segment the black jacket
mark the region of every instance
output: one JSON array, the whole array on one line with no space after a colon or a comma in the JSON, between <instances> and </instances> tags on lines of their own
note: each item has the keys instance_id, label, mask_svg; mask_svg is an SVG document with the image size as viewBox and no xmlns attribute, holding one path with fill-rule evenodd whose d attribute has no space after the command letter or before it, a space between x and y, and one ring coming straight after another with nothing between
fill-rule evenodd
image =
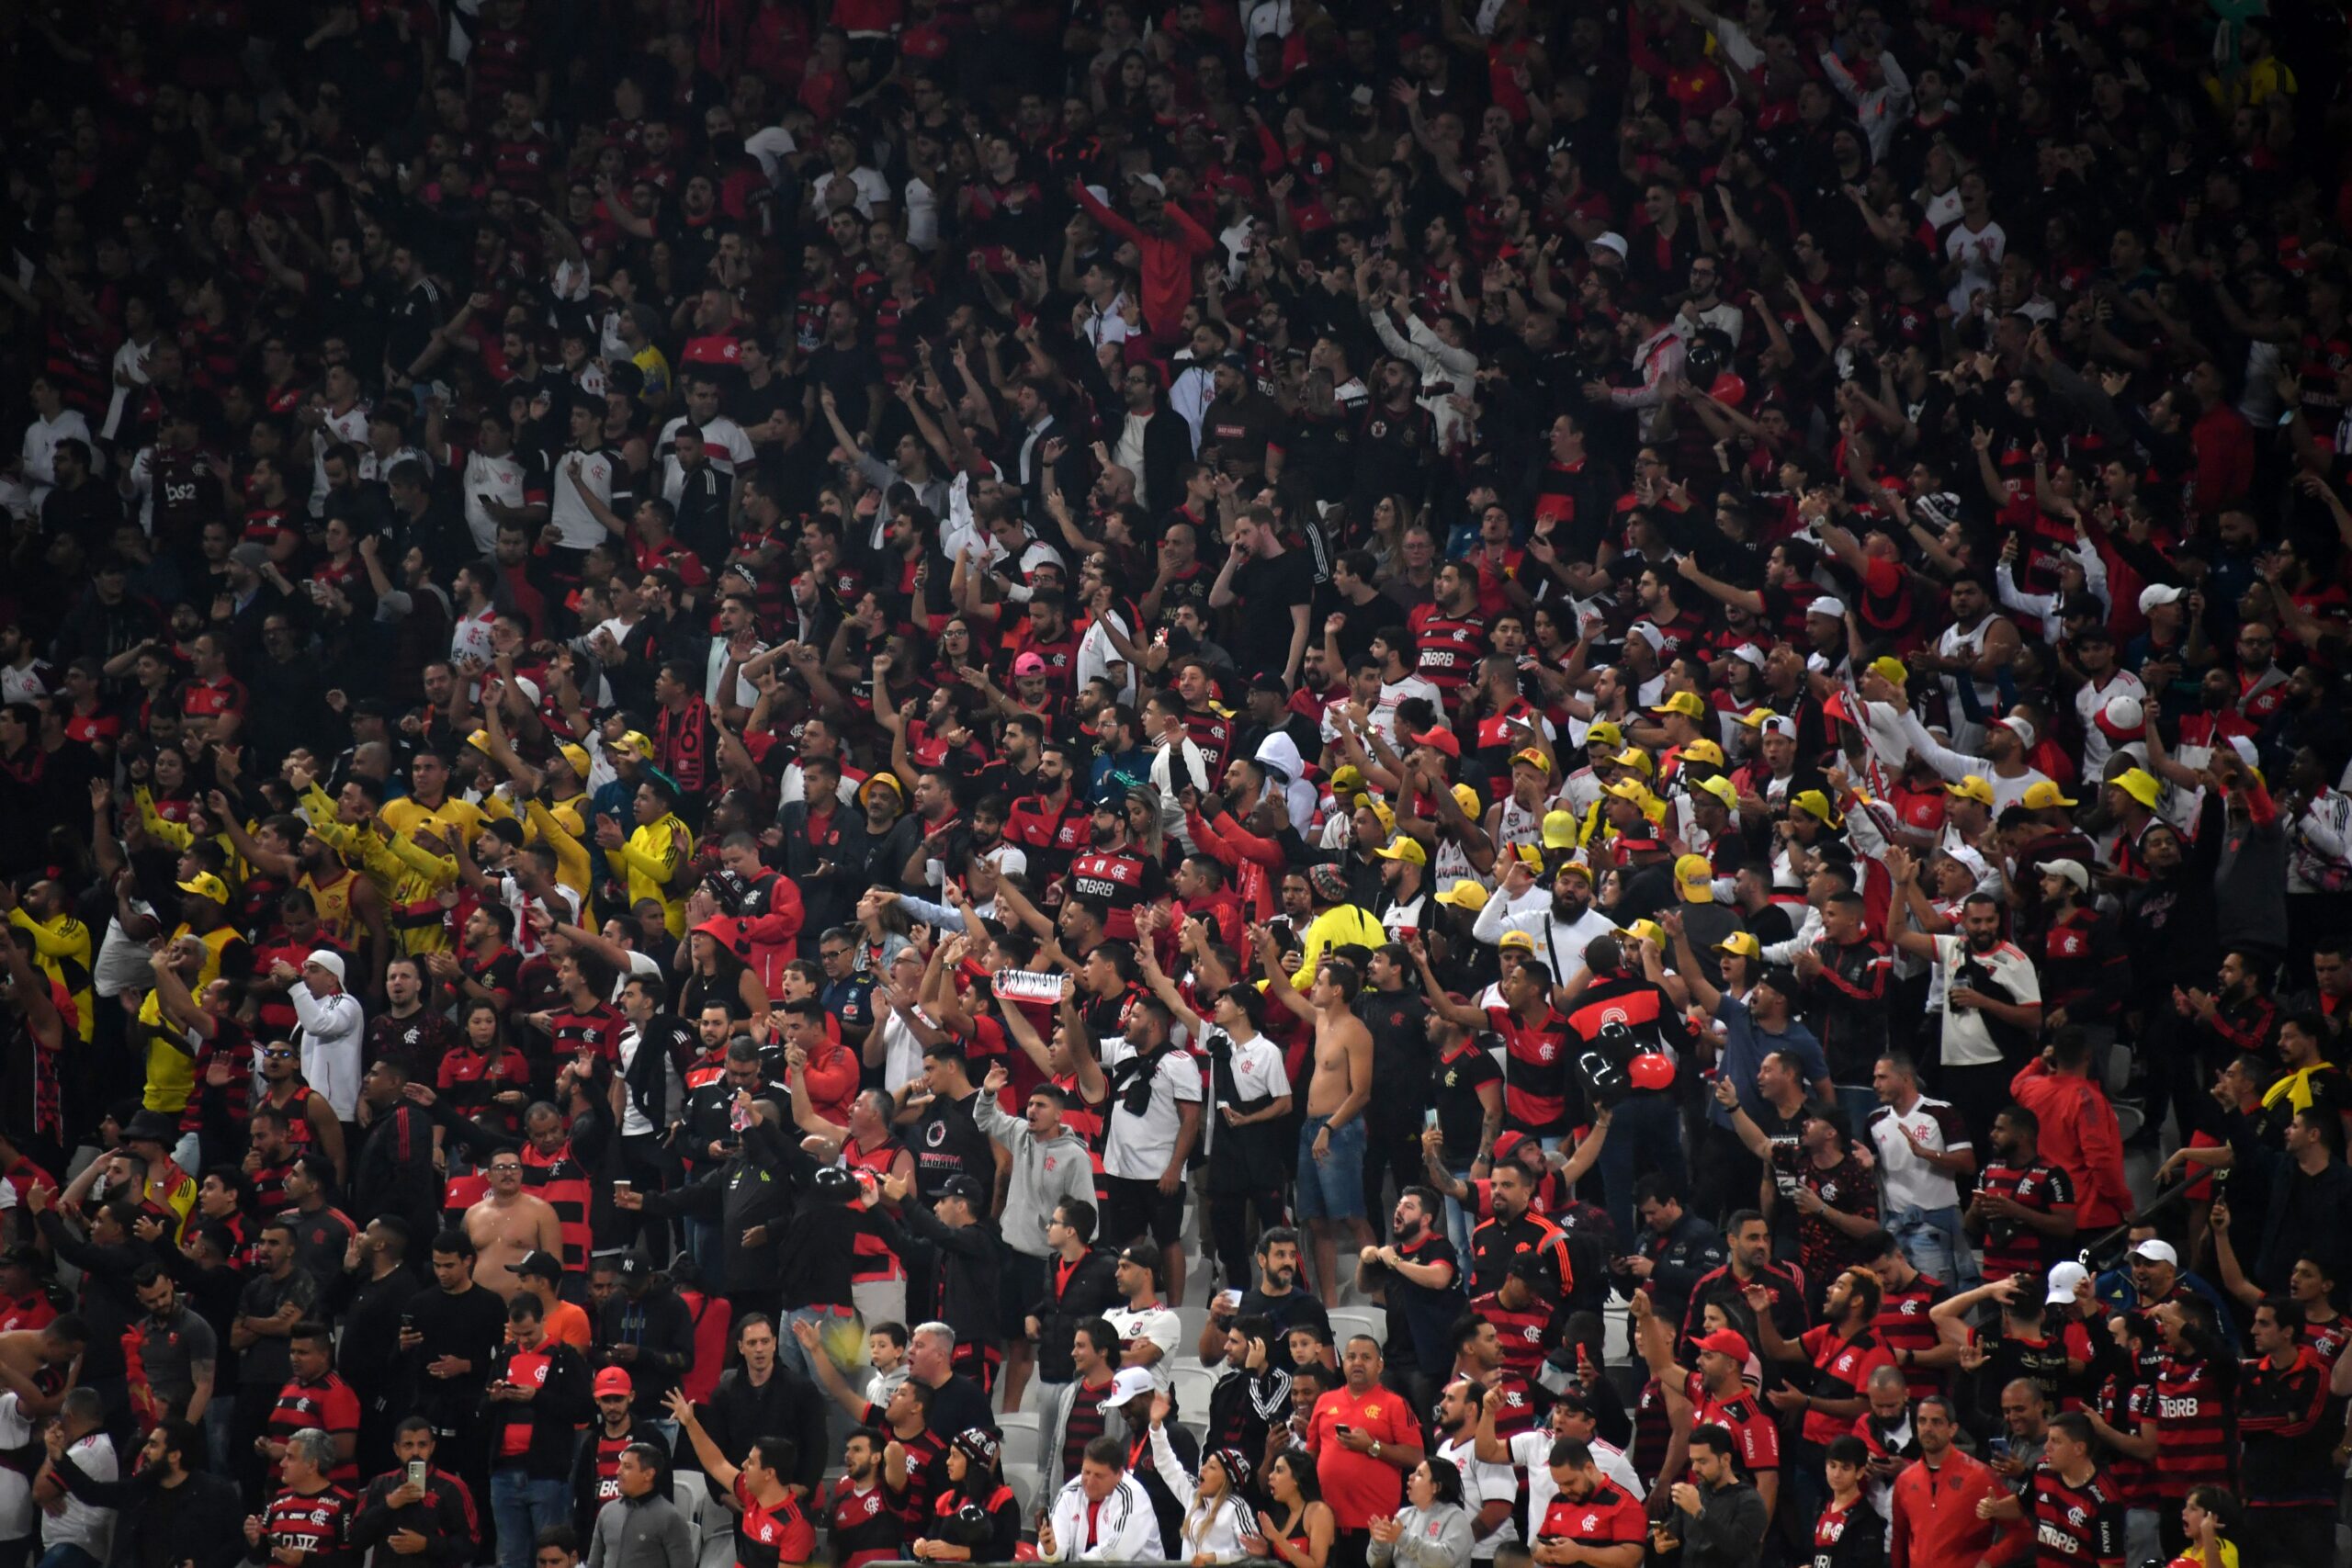
<instances>
[{"instance_id":1,"label":"black jacket","mask_svg":"<svg viewBox=\"0 0 2352 1568\"><path fill-rule=\"evenodd\" d=\"M831 927L848 923L854 914L856 900L866 886L868 839L864 813L853 805L838 806L822 831L812 842L808 803L797 800L780 807L775 822L782 835L783 871L798 886L803 908L803 953L809 951L807 942ZM823 862L831 862L831 871L820 874L817 868Z\"/></svg>"},{"instance_id":2,"label":"black jacket","mask_svg":"<svg viewBox=\"0 0 2352 1568\"><path fill-rule=\"evenodd\" d=\"M113 1561L136 1568L152 1562L193 1563L198 1568L228 1568L244 1557L246 1545L242 1529L247 1513L239 1487L231 1479L203 1472L191 1472L179 1487L164 1487L158 1472L141 1472L123 1480L101 1483L80 1470L69 1454L51 1462L58 1480L72 1497L89 1506L119 1509Z\"/></svg>"},{"instance_id":3,"label":"black jacket","mask_svg":"<svg viewBox=\"0 0 2352 1568\"><path fill-rule=\"evenodd\" d=\"M577 1348L550 1338L542 1348L549 1361L536 1395L527 1403L492 1402L485 1394L481 1417L492 1457L492 1471L519 1466L533 1480L569 1480L576 1427L593 1417L592 1373ZM526 1451L514 1459L501 1456L501 1435L519 1419L528 1419L531 1429ZM518 1350L504 1348L492 1364L491 1384L508 1380Z\"/></svg>"},{"instance_id":4,"label":"black jacket","mask_svg":"<svg viewBox=\"0 0 2352 1568\"><path fill-rule=\"evenodd\" d=\"M363 1138L354 1169L351 1193L354 1214L370 1218L381 1214L396 1214L410 1225L412 1237L428 1240L439 1228L443 1184L435 1167L431 1115L404 1099L375 1121Z\"/></svg>"},{"instance_id":5,"label":"black jacket","mask_svg":"<svg viewBox=\"0 0 2352 1568\"><path fill-rule=\"evenodd\" d=\"M445 1470L428 1470L424 1497L413 1504L393 1508L385 1500L406 1483L405 1465L368 1482L356 1502L349 1531L349 1544L358 1551L382 1545L392 1534L412 1530L425 1536L428 1544L420 1560L433 1568L466 1568L480 1544L481 1528L476 1502L463 1480ZM380 1555L388 1559L396 1556L388 1551Z\"/></svg>"},{"instance_id":6,"label":"black jacket","mask_svg":"<svg viewBox=\"0 0 2352 1568\"><path fill-rule=\"evenodd\" d=\"M752 1444L764 1436L784 1436L796 1445L795 1465L787 1480L806 1487L811 1499L820 1497L829 1458L827 1420L831 1404L803 1374L779 1360L765 1383L752 1384L740 1365L721 1375L704 1415L705 1428L729 1462L740 1464ZM725 1494L714 1483L708 1483L711 1496L723 1499Z\"/></svg>"},{"instance_id":7,"label":"black jacket","mask_svg":"<svg viewBox=\"0 0 2352 1568\"><path fill-rule=\"evenodd\" d=\"M917 1201L910 1201L899 1211L903 1228L936 1248L937 1318L956 1329L958 1344L988 1346L997 1341L1001 1262L1005 1247L995 1222L985 1218L969 1226L949 1226ZM876 1233L900 1257L908 1255L902 1230L878 1210L872 1212Z\"/></svg>"},{"instance_id":8,"label":"black jacket","mask_svg":"<svg viewBox=\"0 0 2352 1568\"><path fill-rule=\"evenodd\" d=\"M678 1384L694 1351L694 1321L684 1303L660 1279L654 1280L642 1297L633 1300L623 1291L616 1291L594 1314L589 1359L593 1368L617 1366L629 1373L634 1390L632 1411L642 1420L664 1416L663 1395ZM613 1353L616 1346L635 1346L634 1355L625 1359Z\"/></svg>"},{"instance_id":9,"label":"black jacket","mask_svg":"<svg viewBox=\"0 0 2352 1568\"><path fill-rule=\"evenodd\" d=\"M684 1214L719 1224L722 1258L711 1284L721 1293L770 1292L775 1288L780 1265L775 1246L748 1248L741 1244L744 1232L754 1226L775 1228L771 1234L780 1234L795 1201L793 1185L756 1160L748 1146L720 1166L674 1192L645 1195L644 1213L652 1215Z\"/></svg>"},{"instance_id":10,"label":"black jacket","mask_svg":"<svg viewBox=\"0 0 2352 1568\"><path fill-rule=\"evenodd\" d=\"M1041 1330L1037 1343L1037 1376L1046 1382L1069 1382L1076 1377L1070 1358L1072 1337L1078 1324L1099 1315L1123 1300L1116 1285L1117 1256L1113 1250L1096 1247L1080 1260L1058 1296L1054 1292L1055 1270L1060 1259L1051 1256L1046 1260L1046 1292L1028 1311L1038 1319Z\"/></svg>"}]
</instances>

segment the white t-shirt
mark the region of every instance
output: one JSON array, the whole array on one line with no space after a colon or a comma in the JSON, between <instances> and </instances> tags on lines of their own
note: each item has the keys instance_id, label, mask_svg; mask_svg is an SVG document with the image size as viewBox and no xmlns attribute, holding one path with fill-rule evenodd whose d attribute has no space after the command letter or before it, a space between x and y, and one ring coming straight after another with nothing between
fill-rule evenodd
<instances>
[{"instance_id":1,"label":"white t-shirt","mask_svg":"<svg viewBox=\"0 0 2352 1568\"><path fill-rule=\"evenodd\" d=\"M1519 1486L1511 1466L1478 1461L1475 1455L1476 1437L1441 1444L1434 1457L1455 1466L1461 1476L1464 1507L1475 1517L1487 1501L1515 1502ZM1518 1541L1517 1525L1508 1517L1495 1531L1474 1543L1471 1555L1472 1562L1491 1561L1499 1546Z\"/></svg>"},{"instance_id":2,"label":"white t-shirt","mask_svg":"<svg viewBox=\"0 0 2352 1568\"><path fill-rule=\"evenodd\" d=\"M1183 1050L1170 1048L1159 1060L1146 1110L1142 1115L1131 1114L1114 1094L1106 1134L1104 1174L1125 1179L1157 1180L1167 1168L1182 1127L1181 1104L1200 1105L1203 1100L1202 1076L1196 1061ZM1115 1067L1139 1055L1124 1037L1114 1037L1101 1042L1099 1061L1105 1073L1116 1077Z\"/></svg>"},{"instance_id":3,"label":"white t-shirt","mask_svg":"<svg viewBox=\"0 0 2352 1568\"><path fill-rule=\"evenodd\" d=\"M566 476L566 471L576 468L586 489L607 506L612 506L616 490L626 495L626 484L620 466L611 452L601 449L593 452L567 451L556 458L550 477L551 518L561 547L577 550L590 549L611 536L605 525L590 509Z\"/></svg>"},{"instance_id":4,"label":"white t-shirt","mask_svg":"<svg viewBox=\"0 0 2352 1568\"><path fill-rule=\"evenodd\" d=\"M67 1544L80 1546L101 1562L109 1560L116 1509L94 1506L76 1500L68 1494L59 1512L47 1516L42 1527L43 1545L50 1549ZM112 1442L102 1433L94 1433L71 1445L68 1451L77 1469L93 1481L110 1483L119 1479L119 1462Z\"/></svg>"},{"instance_id":5,"label":"white t-shirt","mask_svg":"<svg viewBox=\"0 0 2352 1568\"><path fill-rule=\"evenodd\" d=\"M464 515L476 547L486 556L494 549L499 524L482 506L479 498L485 493L503 506L519 507L525 504L526 470L519 457L512 452L495 458L476 450L468 454L462 479Z\"/></svg>"},{"instance_id":6,"label":"white t-shirt","mask_svg":"<svg viewBox=\"0 0 2352 1568\"><path fill-rule=\"evenodd\" d=\"M1236 1101L1248 1104L1293 1093L1282 1050L1264 1035L1257 1035L1246 1043L1231 1043L1230 1070ZM1213 1114L1204 1114L1204 1148L1213 1149L1221 1118ZM1212 1047L1216 1038L1231 1039L1220 1030L1208 1040ZM1213 1073L1209 1081L1214 1086Z\"/></svg>"},{"instance_id":7,"label":"white t-shirt","mask_svg":"<svg viewBox=\"0 0 2352 1568\"><path fill-rule=\"evenodd\" d=\"M1158 1303L1140 1310L1121 1306L1102 1314L1119 1336L1124 1349L1146 1341L1159 1347L1159 1357L1149 1368L1158 1390L1166 1391L1172 1385L1173 1358L1182 1331L1178 1313Z\"/></svg>"},{"instance_id":8,"label":"white t-shirt","mask_svg":"<svg viewBox=\"0 0 2352 1568\"><path fill-rule=\"evenodd\" d=\"M78 439L96 455L95 445L85 416L77 409L64 408L54 421L34 417L28 424L21 446L24 476L33 486L33 504L37 506L46 497L55 481L54 459L58 445L65 439Z\"/></svg>"},{"instance_id":9,"label":"white t-shirt","mask_svg":"<svg viewBox=\"0 0 2352 1568\"><path fill-rule=\"evenodd\" d=\"M869 220L875 216L874 203L888 203L891 200L888 184L876 170L859 165L844 175L828 170L810 182L812 209L820 218L831 210L828 198L831 187L836 181L846 179L857 193L852 205L861 217Z\"/></svg>"},{"instance_id":10,"label":"white t-shirt","mask_svg":"<svg viewBox=\"0 0 2352 1568\"><path fill-rule=\"evenodd\" d=\"M1512 1464L1526 1472L1529 1497L1529 1518L1540 1524L1559 1492L1549 1469L1549 1455L1555 1438L1548 1429L1541 1428L1514 1435L1508 1445ZM1589 1443L1597 1465L1605 1478L1629 1495L1637 1498L1646 1496L1646 1490L1623 1451L1596 1436Z\"/></svg>"},{"instance_id":11,"label":"white t-shirt","mask_svg":"<svg viewBox=\"0 0 2352 1568\"><path fill-rule=\"evenodd\" d=\"M1934 938L1938 952L1938 993L1944 1006L1939 1060L1948 1066L1977 1066L1997 1065L2004 1055L1987 1027L1982 1011L1973 1008L1952 1009L1948 996L1962 965L1973 965L1989 974L1989 983L2007 993L2007 999L2021 1006L2041 1001L2038 972L2027 953L2006 941L1987 953L1972 953L1963 936L1939 935Z\"/></svg>"},{"instance_id":12,"label":"white t-shirt","mask_svg":"<svg viewBox=\"0 0 2352 1568\"><path fill-rule=\"evenodd\" d=\"M31 1497L29 1478L13 1468L0 1467L0 1540L22 1540L34 1533L36 1512ZM32 1443L34 1436L31 1425L21 1410L17 1393L0 1394L0 1448L21 1449Z\"/></svg>"},{"instance_id":13,"label":"white t-shirt","mask_svg":"<svg viewBox=\"0 0 2352 1568\"><path fill-rule=\"evenodd\" d=\"M1951 1177L1928 1165L1913 1150L1904 1130L1907 1129L1927 1150L1945 1154L1973 1146L1965 1121L1951 1103L1922 1096L1905 1112L1884 1104L1872 1113L1868 1129L1874 1146L1888 1210L1913 1208L1928 1211L1956 1206L1959 1193Z\"/></svg>"},{"instance_id":14,"label":"white t-shirt","mask_svg":"<svg viewBox=\"0 0 2352 1568\"><path fill-rule=\"evenodd\" d=\"M312 489L308 504L312 518L323 518L329 486L324 468L324 454L329 446L341 441L367 452L370 406L362 400L342 415L326 409L323 423L317 433Z\"/></svg>"}]
</instances>

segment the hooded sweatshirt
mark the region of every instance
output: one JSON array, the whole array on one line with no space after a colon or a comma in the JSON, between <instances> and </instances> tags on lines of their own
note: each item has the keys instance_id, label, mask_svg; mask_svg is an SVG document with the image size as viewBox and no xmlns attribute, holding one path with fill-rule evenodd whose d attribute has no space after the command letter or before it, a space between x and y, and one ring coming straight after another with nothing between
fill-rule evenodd
<instances>
[{"instance_id":1,"label":"hooded sweatshirt","mask_svg":"<svg viewBox=\"0 0 2352 1568\"><path fill-rule=\"evenodd\" d=\"M1012 1249L1028 1257L1046 1258L1051 1250L1045 1235L1056 1206L1069 1199L1092 1203L1096 1186L1086 1145L1065 1125L1051 1140L1039 1140L1031 1131L1025 1118L1006 1114L993 1096L983 1093L973 1101L975 1120L981 1131L1010 1151L1012 1168L1001 1225L1003 1237Z\"/></svg>"}]
</instances>

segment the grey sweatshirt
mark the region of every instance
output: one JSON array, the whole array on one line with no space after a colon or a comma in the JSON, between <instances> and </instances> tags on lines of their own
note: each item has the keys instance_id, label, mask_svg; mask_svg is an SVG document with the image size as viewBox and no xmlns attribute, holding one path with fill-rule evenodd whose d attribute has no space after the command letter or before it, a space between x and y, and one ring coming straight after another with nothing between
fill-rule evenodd
<instances>
[{"instance_id":1,"label":"grey sweatshirt","mask_svg":"<svg viewBox=\"0 0 2352 1568\"><path fill-rule=\"evenodd\" d=\"M617 1498L606 1504L597 1516L587 1560L588 1568L696 1568L696 1547L692 1528L671 1497L657 1492L639 1499Z\"/></svg>"},{"instance_id":2,"label":"grey sweatshirt","mask_svg":"<svg viewBox=\"0 0 2352 1568\"><path fill-rule=\"evenodd\" d=\"M980 1130L1009 1151L1012 1157L1007 1196L1000 1227L1006 1242L1016 1251L1031 1258L1044 1258L1050 1251L1046 1228L1057 1204L1071 1198L1092 1203L1096 1185L1085 1144L1066 1127L1052 1140L1041 1142L1031 1132L1025 1118L1008 1115L998 1107L995 1097L983 1092L974 1102L974 1118Z\"/></svg>"}]
</instances>

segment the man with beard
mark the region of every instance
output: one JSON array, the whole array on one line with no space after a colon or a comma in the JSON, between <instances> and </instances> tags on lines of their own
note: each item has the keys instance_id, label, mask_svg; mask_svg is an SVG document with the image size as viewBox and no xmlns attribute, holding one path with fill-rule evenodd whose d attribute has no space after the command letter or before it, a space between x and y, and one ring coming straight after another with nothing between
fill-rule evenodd
<instances>
[{"instance_id":1,"label":"man with beard","mask_svg":"<svg viewBox=\"0 0 2352 1568\"><path fill-rule=\"evenodd\" d=\"M1995 1116L1988 1140L1994 1158L1979 1171L1973 1198L1962 1216L1963 1224L1984 1247L1983 1276L1988 1282L2018 1273L2040 1275L2062 1259L2077 1232L2074 1188L2065 1170L2039 1159L2039 1120L2032 1111L2014 1103Z\"/></svg>"},{"instance_id":2,"label":"man with beard","mask_svg":"<svg viewBox=\"0 0 2352 1568\"><path fill-rule=\"evenodd\" d=\"M1555 870L1548 899L1539 888L1533 871L1515 854L1504 862L1498 892L1482 908L1470 933L1481 943L1497 944L1508 931L1524 932L1533 940L1536 953L1555 976L1572 975L1591 941L1614 932L1614 924L1592 905L1592 871L1579 862L1565 861Z\"/></svg>"},{"instance_id":3,"label":"man with beard","mask_svg":"<svg viewBox=\"0 0 2352 1568\"><path fill-rule=\"evenodd\" d=\"M1295 1229L1272 1225L1261 1233L1256 1250L1256 1281L1242 1292L1239 1303L1229 1306L1222 1294L1213 1301L1196 1348L1203 1365L1215 1368L1226 1359L1227 1338L1235 1324L1243 1318L1262 1318L1273 1330L1267 1337L1269 1364L1286 1372L1292 1368L1289 1330L1293 1327L1319 1325L1329 1334L1329 1318L1322 1301L1302 1287L1300 1277L1300 1236Z\"/></svg>"},{"instance_id":4,"label":"man with beard","mask_svg":"<svg viewBox=\"0 0 2352 1568\"><path fill-rule=\"evenodd\" d=\"M1640 1568L1646 1550L1647 1526L1642 1492L1602 1472L1594 1444L1573 1438L1550 1438L1545 1468L1555 1493L1539 1515L1531 1495L1531 1517L1536 1518L1536 1551L1566 1542L1577 1553L1574 1558L1547 1557L1546 1561L1581 1562L1596 1568Z\"/></svg>"},{"instance_id":5,"label":"man with beard","mask_svg":"<svg viewBox=\"0 0 2352 1568\"><path fill-rule=\"evenodd\" d=\"M882 1432L871 1427L857 1427L844 1441L842 1475L834 1480L825 1503L831 1543L838 1568L865 1568L867 1563L902 1557L905 1544L904 1514L892 1501L883 1473L887 1440Z\"/></svg>"},{"instance_id":6,"label":"man with beard","mask_svg":"<svg viewBox=\"0 0 2352 1568\"><path fill-rule=\"evenodd\" d=\"M1136 913L1141 906L1157 903L1166 895L1165 877L1159 859L1142 854L1131 842L1122 799L1097 800L1090 825L1087 849L1071 859L1065 882L1068 903L1081 908L1100 922L1105 936L1132 942L1136 935Z\"/></svg>"},{"instance_id":7,"label":"man with beard","mask_svg":"<svg viewBox=\"0 0 2352 1568\"><path fill-rule=\"evenodd\" d=\"M1429 491L1429 466L1439 444L1435 416L1419 403L1421 376L1417 367L1405 359L1389 359L1377 374L1372 406L1363 414L1348 509L1351 518L1371 518L1381 498L1396 494L1419 502Z\"/></svg>"},{"instance_id":8,"label":"man with beard","mask_svg":"<svg viewBox=\"0 0 2352 1568\"><path fill-rule=\"evenodd\" d=\"M401 1056L417 1080L429 1083L435 1078L441 1058L457 1041L457 1031L445 1011L424 1005L423 960L403 956L393 959L385 968L383 984L389 1008L370 1020L364 1040L363 1058L371 1064L393 1054Z\"/></svg>"},{"instance_id":9,"label":"man with beard","mask_svg":"<svg viewBox=\"0 0 2352 1568\"><path fill-rule=\"evenodd\" d=\"M1793 1341L1782 1337L1774 1320L1770 1293L1761 1284L1748 1288L1747 1303L1755 1314L1760 1348L1770 1360L1786 1364L1811 1364L1810 1388L1777 1387L1765 1396L1780 1413L1800 1415L1802 1422L1794 1472L1799 1519L1810 1522L1823 1500L1818 1481L1823 1449L1848 1432L1868 1408L1863 1388L1879 1369L1894 1369L1893 1356L1872 1325L1882 1299L1876 1277L1865 1269L1850 1269L1833 1279L1823 1299L1822 1321Z\"/></svg>"},{"instance_id":10,"label":"man with beard","mask_svg":"<svg viewBox=\"0 0 2352 1568\"><path fill-rule=\"evenodd\" d=\"M1372 1036L1374 1083L1418 1087L1429 1081L1430 1056L1427 1030L1428 1003L1419 985L1411 954L1402 943L1389 942L1374 950L1366 965L1367 988L1357 997L1354 1010ZM1422 1179L1423 1104L1418 1095L1408 1092L1374 1098L1365 1113L1367 1142L1363 1168L1365 1213L1381 1213L1384 1179L1392 1176L1400 1193ZM1384 852L1383 872L1405 863ZM1417 841L1399 835L1396 843L1419 849Z\"/></svg>"},{"instance_id":11,"label":"man with beard","mask_svg":"<svg viewBox=\"0 0 2352 1568\"><path fill-rule=\"evenodd\" d=\"M1731 1329L1720 1329L1694 1339L1690 1346L1697 1364L1695 1371L1676 1363L1671 1328L1655 1316L1645 1296L1633 1297L1634 1346L1658 1384L1676 1425L1713 1426L1730 1432L1741 1472L1752 1479L1769 1516L1775 1508L1781 1480L1781 1436L1772 1416L1745 1382L1743 1373L1751 1352L1746 1337Z\"/></svg>"},{"instance_id":12,"label":"man with beard","mask_svg":"<svg viewBox=\"0 0 2352 1568\"><path fill-rule=\"evenodd\" d=\"M2003 909L1998 900L1982 892L1970 896L1962 906L1959 935L1933 935L1916 928L1916 902L1905 890L1917 883L1917 868L1905 858L1888 863L1899 884L1888 922L1890 940L1899 951L1928 960L1939 968L1943 998L1937 1083L1944 1097L1960 1109L1966 1128L1985 1128L2007 1098L2007 1064L2041 1032L2041 978L2030 956L2002 937Z\"/></svg>"},{"instance_id":13,"label":"man with beard","mask_svg":"<svg viewBox=\"0 0 2352 1568\"><path fill-rule=\"evenodd\" d=\"M1430 1464L1453 1464L1461 1477L1463 1506L1472 1514L1473 1542L1470 1562L1492 1563L1497 1549L1518 1539L1510 1520L1518 1491L1518 1480L1510 1466L1482 1461L1476 1457L1477 1429L1485 1406L1485 1386L1467 1375L1447 1383L1436 1404L1434 1426L1437 1441L1430 1454Z\"/></svg>"},{"instance_id":14,"label":"man with beard","mask_svg":"<svg viewBox=\"0 0 2352 1568\"><path fill-rule=\"evenodd\" d=\"M1891 1534L1893 1561L1917 1563L2002 1562L2014 1559L2031 1542L2029 1532L2002 1527L1976 1514L1979 1503L1997 1504L2012 1495L1985 1463L1955 1446L1958 1425L1953 1404L1943 1395L1931 1395L1919 1401L1914 1417L1919 1458L1898 1473L1893 1487Z\"/></svg>"}]
</instances>

